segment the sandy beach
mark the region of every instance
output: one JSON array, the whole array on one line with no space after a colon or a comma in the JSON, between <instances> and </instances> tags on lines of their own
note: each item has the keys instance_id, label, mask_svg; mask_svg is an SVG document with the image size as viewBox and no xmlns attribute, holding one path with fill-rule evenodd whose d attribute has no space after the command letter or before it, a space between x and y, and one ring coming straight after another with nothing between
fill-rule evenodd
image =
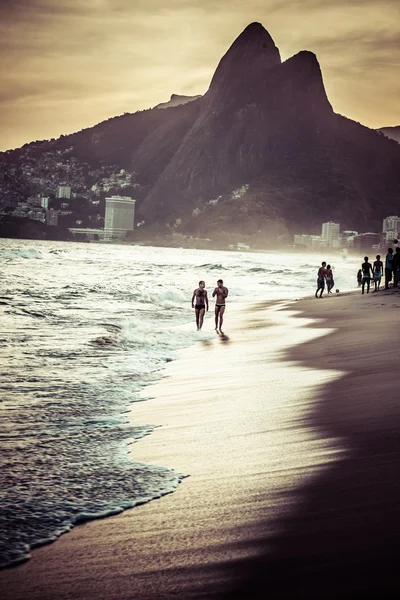
<instances>
[{"instance_id":1,"label":"sandy beach","mask_svg":"<svg viewBox=\"0 0 400 600\"><path fill-rule=\"evenodd\" d=\"M399 486L400 450L400 406L398 358L400 291L391 290L363 296L359 292L239 309L227 307L224 335L201 341L166 366L163 379L144 392L153 399L132 405L131 418L135 423L159 425L152 434L129 447L134 461L167 466L187 476L173 493L108 519L83 524L53 543L33 551L31 561L0 573L0 584L4 600L124 599L217 598L300 598L390 597L398 594L397 560L400 535ZM204 328L213 328L210 315Z\"/></svg>"}]
</instances>

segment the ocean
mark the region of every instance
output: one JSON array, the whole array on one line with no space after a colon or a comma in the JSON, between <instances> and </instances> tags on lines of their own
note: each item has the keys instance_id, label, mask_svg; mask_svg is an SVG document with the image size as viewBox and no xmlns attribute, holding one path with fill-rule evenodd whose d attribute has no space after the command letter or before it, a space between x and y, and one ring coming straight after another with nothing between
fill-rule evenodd
<instances>
[{"instance_id":1,"label":"ocean","mask_svg":"<svg viewBox=\"0 0 400 600\"><path fill-rule=\"evenodd\" d=\"M154 425L134 422L134 402L152 401L146 394L147 386L161 377L164 364L177 358L182 350L199 340L215 337L211 293L220 277L229 289L224 329L229 332L229 312L246 304L277 299L290 300L314 293L318 266L323 259L332 261L336 287L342 292L355 288L359 261L353 258L279 252L264 253L177 249L124 245L71 243L23 240L0 240L1 310L0 345L1 437L0 504L0 566L10 566L28 559L31 549L54 540L80 522L115 514L173 491L184 476L165 467L134 462L127 457L129 445L152 432ZM197 332L191 302L192 293L201 278L205 280L210 299L210 309L201 332Z\"/></svg>"}]
</instances>

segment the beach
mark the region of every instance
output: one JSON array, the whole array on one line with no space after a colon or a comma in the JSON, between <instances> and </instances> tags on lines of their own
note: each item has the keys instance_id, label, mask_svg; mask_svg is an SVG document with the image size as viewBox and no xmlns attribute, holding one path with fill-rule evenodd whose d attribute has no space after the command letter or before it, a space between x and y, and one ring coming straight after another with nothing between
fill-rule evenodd
<instances>
[{"instance_id":1,"label":"beach","mask_svg":"<svg viewBox=\"0 0 400 600\"><path fill-rule=\"evenodd\" d=\"M34 550L28 563L0 572L3 599L120 599L206 598L323 597L388 596L400 591L395 568L400 531L398 474L400 465L398 348L400 295L399 290L361 296L360 291L324 298L250 305L236 311L231 304L226 313L225 334L202 340L182 352L179 359L167 364L162 380L145 389L150 400L133 404L130 418L136 423L159 426L149 435L130 446L130 457L135 461L169 467L186 475L175 492L116 516L80 525L54 543Z\"/></svg>"}]
</instances>

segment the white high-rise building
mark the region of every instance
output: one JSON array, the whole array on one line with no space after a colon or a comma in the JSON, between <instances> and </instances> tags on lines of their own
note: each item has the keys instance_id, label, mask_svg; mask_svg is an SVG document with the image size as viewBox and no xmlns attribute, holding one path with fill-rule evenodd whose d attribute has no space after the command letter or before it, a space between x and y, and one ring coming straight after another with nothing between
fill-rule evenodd
<instances>
[{"instance_id":1,"label":"white high-rise building","mask_svg":"<svg viewBox=\"0 0 400 600\"><path fill-rule=\"evenodd\" d=\"M58 185L57 190L56 196L58 199L65 198L70 199L71 197L71 187L68 185L64 183Z\"/></svg>"},{"instance_id":2,"label":"white high-rise building","mask_svg":"<svg viewBox=\"0 0 400 600\"><path fill-rule=\"evenodd\" d=\"M339 245L340 224L332 222L327 222L322 224L322 230L321 239L325 242L327 246L335 246Z\"/></svg>"},{"instance_id":3,"label":"white high-rise building","mask_svg":"<svg viewBox=\"0 0 400 600\"><path fill-rule=\"evenodd\" d=\"M383 226L382 231L385 235L385 238L388 242L399 238L400 234L400 216L388 216L383 221Z\"/></svg>"},{"instance_id":4,"label":"white high-rise building","mask_svg":"<svg viewBox=\"0 0 400 600\"><path fill-rule=\"evenodd\" d=\"M104 229L104 240L118 239L122 239L125 235L127 231L132 231L134 228L134 217L136 200L129 197L121 196L114 196L106 198L106 203Z\"/></svg>"}]
</instances>

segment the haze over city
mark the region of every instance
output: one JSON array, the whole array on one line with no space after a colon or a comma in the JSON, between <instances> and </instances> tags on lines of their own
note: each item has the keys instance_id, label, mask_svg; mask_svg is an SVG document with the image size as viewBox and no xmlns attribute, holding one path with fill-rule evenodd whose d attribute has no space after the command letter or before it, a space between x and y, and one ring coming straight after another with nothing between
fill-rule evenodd
<instances>
[{"instance_id":1,"label":"haze over city","mask_svg":"<svg viewBox=\"0 0 400 600\"><path fill-rule=\"evenodd\" d=\"M246 3L225 0L215 5L212 1L172 0L167 3L158 0L130 2L126 1L92 0L82 4L76 0L62 0L56 3L49 0L4 0L0 6L1 55L0 76L2 91L0 98L0 150L6 150L36 139L45 139L76 131L118 114L145 109L167 100L172 93L192 95L205 93L219 60L242 29L251 21L261 21L274 39L284 60L303 49L314 52L320 62L328 95L335 111L373 128L399 124L400 86L397 75L400 62L399 28L400 8L397 0L320 2L313 0L280 2L252 0Z\"/></svg>"}]
</instances>

